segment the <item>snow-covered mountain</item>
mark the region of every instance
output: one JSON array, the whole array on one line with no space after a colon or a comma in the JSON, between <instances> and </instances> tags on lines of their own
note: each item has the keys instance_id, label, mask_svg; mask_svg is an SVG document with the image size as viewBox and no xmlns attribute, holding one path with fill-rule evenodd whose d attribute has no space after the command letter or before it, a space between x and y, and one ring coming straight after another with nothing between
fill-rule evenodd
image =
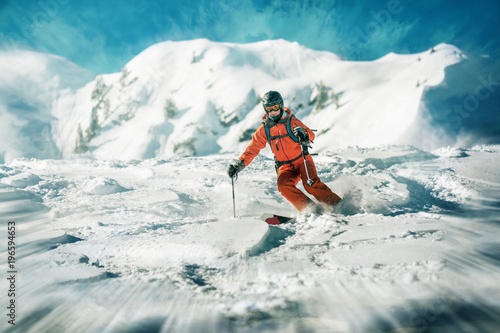
<instances>
[{"instance_id":1,"label":"snow-covered mountain","mask_svg":"<svg viewBox=\"0 0 500 333\"><path fill-rule=\"evenodd\" d=\"M478 110L450 115L444 108L450 96L458 96L458 101L478 101L487 106L496 102L493 93L498 84L494 78L473 73L471 77L487 83L474 89L480 95L457 95L453 88L441 97L442 82L460 85L466 80L456 68L464 57L456 47L443 44L417 55L389 55L372 62L348 62L326 52L316 52L282 40L243 45L199 41L158 43L137 56L119 73L94 76L61 58L32 52L0 53L0 220L9 221L0 231L2 257L1 272L15 270L2 286L16 288L16 295L3 294L2 304L15 304L0 325L0 331L27 332L459 332L464 331L497 332L499 326L499 270L500 145L428 149L446 143L446 135L476 116L496 124ZM232 186L226 170L248 142L261 117L260 97L271 88L282 92L289 107L307 124L317 130L315 166L321 179L343 199L334 211L321 215L297 213L276 189L276 176L271 157L259 155ZM271 227L259 218L264 212L295 216L297 222ZM435 109L448 125L449 132L433 132ZM396 143L418 143L423 149Z\"/></svg>"},{"instance_id":2,"label":"snow-covered mountain","mask_svg":"<svg viewBox=\"0 0 500 333\"><path fill-rule=\"evenodd\" d=\"M429 144L434 148L443 142L443 138L438 142L430 136L427 125L423 123L421 97L426 88L443 82L446 67L461 61L464 57L458 49L449 45L441 44L423 53L410 55L390 54L373 62L355 62L343 60L331 53L310 50L295 43L279 40L245 44L218 43L202 39L190 41L159 43L147 49L132 60L119 73L100 75L89 82L87 73L61 59L45 55L26 53L17 61L21 63L32 63L32 68L23 68L23 72L16 77L14 68L4 85L16 92L4 95L16 97L31 93L17 86L18 82L26 82L44 91L34 94L40 102L38 117L44 118L44 134L40 137L40 126L24 125L16 130L10 126L9 117L20 117L10 101L2 103L4 122L13 132L4 136L19 138L26 143L3 141L0 154L6 162L17 156L38 157L65 157L90 150L96 157L104 159L142 159L163 156L200 156L229 151L240 151L247 145L253 131L259 126L263 112L260 102L261 95L270 90L279 90L294 113L318 133L314 151L321 152L337 147L409 143ZM62 66L43 65L58 60ZM75 89L86 78L87 85ZM63 68L55 74L52 67Z\"/></svg>"}]
</instances>

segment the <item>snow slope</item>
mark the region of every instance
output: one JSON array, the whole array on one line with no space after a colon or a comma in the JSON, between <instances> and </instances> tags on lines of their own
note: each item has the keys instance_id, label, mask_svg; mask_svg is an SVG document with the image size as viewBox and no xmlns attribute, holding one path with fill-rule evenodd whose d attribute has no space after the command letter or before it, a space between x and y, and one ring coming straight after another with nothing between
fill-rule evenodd
<instances>
[{"instance_id":1,"label":"snow slope","mask_svg":"<svg viewBox=\"0 0 500 333\"><path fill-rule=\"evenodd\" d=\"M261 155L239 175L235 190L237 219L232 218L231 184L225 172L228 163L234 160L234 153L199 157L167 157L133 161L102 161L89 155L67 160L18 159L0 167L0 204L3 220L16 220L18 228L18 322L9 332L306 332L427 331L451 332L466 331L496 332L500 310L498 221L500 146L478 146L471 149L443 148L430 153L408 146L389 146L380 148L359 148L337 149L315 157L319 176L344 199L335 213L318 216L299 215L297 224L271 227L255 218L265 212L293 213L293 209L277 191L271 159ZM0 270L7 271L5 260L0 265Z\"/></svg>"},{"instance_id":2,"label":"snow slope","mask_svg":"<svg viewBox=\"0 0 500 333\"><path fill-rule=\"evenodd\" d=\"M14 332L300 332L433 331L446 332L469 331L495 332L500 324L498 215L500 182L498 146L433 149L447 143L445 136L435 137L425 120L422 96L428 87L441 84L447 67L465 58L455 47L443 44L415 56L390 54L373 62L348 62L328 52L313 51L282 40L241 45L199 40L156 44L136 57L119 73L100 75L95 78L61 58L27 52L0 54L0 68L4 74L0 83L0 219L16 222L17 324L14 328L2 320L2 329ZM273 162L267 149L241 173L235 189L237 218L233 218L231 185L225 170L240 154L263 115L259 97L270 89L282 91L286 103L306 124L317 130L315 162L320 178L344 199L334 212L323 215L297 215L297 223L273 228L258 219L262 213L296 214L277 190ZM6 228L0 229L1 253L6 258ZM7 261L0 262L0 270L7 272ZM2 305L10 301L1 293ZM418 143L420 148L400 143ZM0 289L7 290L5 278Z\"/></svg>"},{"instance_id":3,"label":"snow slope","mask_svg":"<svg viewBox=\"0 0 500 333\"><path fill-rule=\"evenodd\" d=\"M0 51L0 122L0 164L18 157L59 158L63 156L55 143L52 130L52 123L55 119L53 115L54 103L62 92L68 93L82 87L87 82L94 78L91 74L66 60L56 56L27 51Z\"/></svg>"},{"instance_id":4,"label":"snow slope","mask_svg":"<svg viewBox=\"0 0 500 333\"><path fill-rule=\"evenodd\" d=\"M282 93L287 106L308 125L317 130L316 151L321 152L334 147L360 146L373 147L378 145L407 143L436 148L450 143L443 137L436 139L429 135L428 124L422 122L422 95L428 87L437 85L443 80L446 67L461 61L465 58L455 46L443 44L420 54L406 55L391 54L372 62L355 62L342 60L332 53L316 51L282 40L266 41L248 44L217 43L202 39L189 41L159 43L150 47L130 61L120 73L100 75L92 81L75 69L66 71L65 80L82 83L77 90L64 84L54 85L50 82L63 80L41 65L55 57L30 54L27 60L22 57L16 60L19 64L32 63L33 70L27 65L24 71L33 72L34 80L15 73L16 65L12 71L17 78L4 80L8 89L18 86L21 78L28 83L47 90L42 96L37 92L32 100L42 100L43 106L33 107L33 112L43 118L45 145L32 143L40 139L40 125L26 128L21 132L7 134L31 143L2 143L4 160L9 162L15 157L68 157L75 152L90 151L99 159L140 159L167 156L203 156L221 152L240 151L246 146L253 131L259 124L263 112L259 102L262 95L269 90L277 90ZM19 110L7 104L2 113L7 127L13 121L8 118L20 118ZM56 68L67 68L69 64L62 64Z\"/></svg>"}]
</instances>

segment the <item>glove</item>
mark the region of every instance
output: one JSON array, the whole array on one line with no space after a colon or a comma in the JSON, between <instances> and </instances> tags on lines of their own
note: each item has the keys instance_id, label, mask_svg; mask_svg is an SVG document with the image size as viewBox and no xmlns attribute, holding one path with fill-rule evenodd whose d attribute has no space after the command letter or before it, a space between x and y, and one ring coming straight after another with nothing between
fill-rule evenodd
<instances>
[{"instance_id":1,"label":"glove","mask_svg":"<svg viewBox=\"0 0 500 333\"><path fill-rule=\"evenodd\" d=\"M237 160L239 161L234 164L229 166L227 171L230 178L234 178L239 172L245 168L245 165L243 160Z\"/></svg>"},{"instance_id":2,"label":"glove","mask_svg":"<svg viewBox=\"0 0 500 333\"><path fill-rule=\"evenodd\" d=\"M293 128L293 132L295 136L299 139L300 142L304 142L308 143L309 142L309 138L307 132L302 127L298 126L297 126Z\"/></svg>"}]
</instances>

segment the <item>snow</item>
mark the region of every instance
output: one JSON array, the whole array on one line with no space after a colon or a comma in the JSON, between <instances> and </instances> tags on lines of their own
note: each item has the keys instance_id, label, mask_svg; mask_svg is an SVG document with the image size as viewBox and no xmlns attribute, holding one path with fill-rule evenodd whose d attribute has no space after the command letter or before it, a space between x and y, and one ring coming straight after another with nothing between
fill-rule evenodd
<instances>
[{"instance_id":1,"label":"snow","mask_svg":"<svg viewBox=\"0 0 500 333\"><path fill-rule=\"evenodd\" d=\"M99 75L93 80L82 70L62 59L52 56L25 52L15 60L15 67L4 66L6 91L0 104L2 124L16 124L5 129L0 151L3 161L10 162L16 157L67 158L74 154L80 127L84 136L91 125L92 110L96 110L99 127L93 137L87 137L87 145L93 155L101 159L120 160L143 159L165 156L204 156L216 153L240 151L248 144L249 138L244 135L258 127L263 112L260 103L261 95L270 90L279 90L283 95L286 104L298 117L317 131L315 150L319 152L351 146L372 147L387 144L432 145L436 148L449 143L445 137L429 142L429 124L423 121L426 108L421 98L429 87L438 85L443 81L446 68L465 59L461 51L452 45L440 44L425 52L409 55L391 54L372 62L357 62L342 60L332 53L310 50L298 44L280 40L244 44L220 43L200 39L189 41L158 43L148 48L129 62L120 73ZM29 97L30 116L30 121L21 116L20 107L12 99L24 100ZM11 62L14 55L2 52L2 63ZM12 137L22 137L25 143L12 142Z\"/></svg>"},{"instance_id":2,"label":"snow","mask_svg":"<svg viewBox=\"0 0 500 333\"><path fill-rule=\"evenodd\" d=\"M83 187L85 192L91 194L100 195L104 195L116 193L126 191L126 189L119 185L114 179L98 177L96 178L93 177L86 182Z\"/></svg>"},{"instance_id":3,"label":"snow","mask_svg":"<svg viewBox=\"0 0 500 333\"><path fill-rule=\"evenodd\" d=\"M149 327L161 331L261 331L361 331L399 328L446 327L451 330L472 326L493 333L499 319L492 314L499 310L492 295L498 295L498 233L499 146L479 146L469 149L442 149L431 153L409 146L335 149L315 157L319 176L344 199L333 213L322 215L298 214L296 223L277 227L269 226L257 218L263 213L276 212L293 216L293 207L284 200L276 189L272 160L261 155L239 175L235 188L237 218L233 218L231 184L224 170L234 160L235 154L218 154L202 157L170 157L125 161L105 161L88 154L65 160L16 159L0 168L1 194L2 217L18 222L19 270L19 331L49 331L57 327L72 331L117 331ZM464 307L477 314L473 318L462 315ZM33 322L26 319L49 310Z\"/></svg>"},{"instance_id":4,"label":"snow","mask_svg":"<svg viewBox=\"0 0 500 333\"><path fill-rule=\"evenodd\" d=\"M391 54L372 62L345 61L331 53L314 51L283 40L245 44L219 43L203 40L157 43L130 61L121 73L93 76L62 58L25 51L0 53L0 141L0 213L3 221L16 221L17 319L15 328L2 321L1 328L13 332L258 332L474 331L497 332L500 312L498 218L500 183L500 146L479 144L472 147L454 146L436 139L426 118L423 97L427 88L443 83L446 68L463 60L465 56L454 46L442 44L419 54ZM236 219L233 215L232 185L225 170L239 157L262 118L259 98L270 89L281 91L287 105L305 123L318 131L312 151L319 177L343 199L338 206L322 215L299 213L278 193L273 159L267 147L240 175L234 186ZM296 223L270 227L258 217L266 212L296 217ZM79 126L86 141L87 152L75 154ZM7 228L0 229L1 249L6 255ZM92 109L97 110L98 125L90 138ZM2 261L0 270L8 272L7 261ZM2 290L7 290L6 279L2 279ZM2 292L2 305L9 301Z\"/></svg>"}]
</instances>

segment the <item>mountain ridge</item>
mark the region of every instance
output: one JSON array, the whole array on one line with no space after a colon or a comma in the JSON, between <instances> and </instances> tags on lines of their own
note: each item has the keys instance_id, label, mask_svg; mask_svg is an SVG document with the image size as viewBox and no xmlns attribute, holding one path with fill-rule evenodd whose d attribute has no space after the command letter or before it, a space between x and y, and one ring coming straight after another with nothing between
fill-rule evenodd
<instances>
[{"instance_id":1,"label":"mountain ridge","mask_svg":"<svg viewBox=\"0 0 500 333\"><path fill-rule=\"evenodd\" d=\"M100 75L78 88L70 84L55 86L49 97L50 105L44 112L50 114L49 130L54 154L38 152L32 147L15 151L7 144L0 148L7 160L17 157L66 158L75 153L89 151L99 159L143 159L167 155L198 156L224 152L239 152L247 145L253 130L259 126L263 112L259 98L268 90L277 90L281 92L288 107L309 126L317 130L315 152L324 152L331 148L351 146L374 146L388 144L414 144L405 135L418 121L422 94L427 87L434 86L443 81L445 68L463 60L465 56L454 46L442 44L420 54L398 55L392 53L374 61L356 62L343 60L330 52L310 50L298 44L282 40L274 40L247 44L221 43L200 39L188 41L158 43L141 52L118 73ZM66 82L83 81L81 72L67 77Z\"/></svg>"}]
</instances>

